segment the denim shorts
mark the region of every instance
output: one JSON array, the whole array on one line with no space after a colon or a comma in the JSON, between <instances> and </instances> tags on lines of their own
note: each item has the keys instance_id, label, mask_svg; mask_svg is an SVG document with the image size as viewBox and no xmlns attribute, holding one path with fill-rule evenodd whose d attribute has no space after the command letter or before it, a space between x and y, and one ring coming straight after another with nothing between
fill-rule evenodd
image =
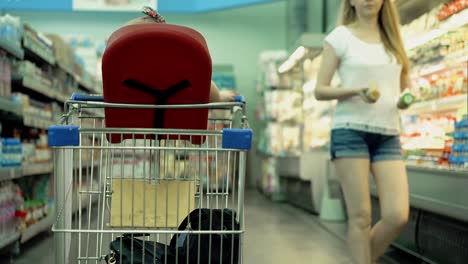
<instances>
[{"instance_id":1,"label":"denim shorts","mask_svg":"<svg viewBox=\"0 0 468 264\"><path fill-rule=\"evenodd\" d=\"M339 158L366 158L373 162L399 160L403 160L401 148L400 137L398 136L392 136L349 129L334 129L331 134L331 144L330 148L332 160Z\"/></svg>"}]
</instances>

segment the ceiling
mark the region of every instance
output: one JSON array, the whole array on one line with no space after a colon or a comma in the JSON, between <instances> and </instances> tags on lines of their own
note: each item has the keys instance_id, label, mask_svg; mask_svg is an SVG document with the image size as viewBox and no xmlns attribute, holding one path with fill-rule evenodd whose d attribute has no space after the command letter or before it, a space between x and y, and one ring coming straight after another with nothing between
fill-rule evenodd
<instances>
[{"instance_id":1,"label":"ceiling","mask_svg":"<svg viewBox=\"0 0 468 264\"><path fill-rule=\"evenodd\" d=\"M276 2L285 0L158 0L158 10L163 13L198 13L229 9L252 5ZM17 0L13 1L0 1L0 9L7 10L45 10L50 11L54 10L65 11L73 11L74 1L79 1L83 2L87 0L40 0L42 1L34 0ZM139 0L143 3L145 2L149 3L151 1ZM135 10L128 10L132 12Z\"/></svg>"}]
</instances>

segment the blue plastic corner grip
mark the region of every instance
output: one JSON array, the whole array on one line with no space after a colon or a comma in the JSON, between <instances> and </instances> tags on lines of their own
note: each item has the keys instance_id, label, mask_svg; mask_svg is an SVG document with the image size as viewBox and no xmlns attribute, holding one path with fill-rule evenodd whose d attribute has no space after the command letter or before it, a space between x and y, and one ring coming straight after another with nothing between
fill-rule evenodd
<instances>
[{"instance_id":1,"label":"blue plastic corner grip","mask_svg":"<svg viewBox=\"0 0 468 264\"><path fill-rule=\"evenodd\" d=\"M103 102L104 100L103 96L95 95L89 95L83 94L73 93L70 98L71 100L78 101L88 101L99 102Z\"/></svg>"},{"instance_id":2,"label":"blue plastic corner grip","mask_svg":"<svg viewBox=\"0 0 468 264\"><path fill-rule=\"evenodd\" d=\"M234 101L237 102L242 103L246 103L245 97L241 96L242 95L238 95L234 97Z\"/></svg>"},{"instance_id":3,"label":"blue plastic corner grip","mask_svg":"<svg viewBox=\"0 0 468 264\"><path fill-rule=\"evenodd\" d=\"M73 146L79 146L79 127L77 126L51 126L48 130L48 145L52 147Z\"/></svg>"},{"instance_id":4,"label":"blue plastic corner grip","mask_svg":"<svg viewBox=\"0 0 468 264\"><path fill-rule=\"evenodd\" d=\"M232 149L247 150L251 149L253 133L252 129L223 129L222 146L225 149Z\"/></svg>"}]
</instances>

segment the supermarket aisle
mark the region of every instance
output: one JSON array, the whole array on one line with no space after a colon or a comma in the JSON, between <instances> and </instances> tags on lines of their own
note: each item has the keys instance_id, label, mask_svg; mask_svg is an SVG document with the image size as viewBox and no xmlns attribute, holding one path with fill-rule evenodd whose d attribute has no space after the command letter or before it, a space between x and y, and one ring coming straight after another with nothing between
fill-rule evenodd
<instances>
[{"instance_id":1,"label":"supermarket aisle","mask_svg":"<svg viewBox=\"0 0 468 264\"><path fill-rule=\"evenodd\" d=\"M247 227L245 263L273 264L288 263L300 264L304 263L337 264L346 263L345 247L342 240L323 229L315 217L298 209L282 204L273 203L254 191L250 191L246 200L246 220ZM24 247L21 256L13 263L22 264L48 264L53 263L53 240L51 236L40 236ZM9 263L4 261L0 260L0 263Z\"/></svg>"}]
</instances>

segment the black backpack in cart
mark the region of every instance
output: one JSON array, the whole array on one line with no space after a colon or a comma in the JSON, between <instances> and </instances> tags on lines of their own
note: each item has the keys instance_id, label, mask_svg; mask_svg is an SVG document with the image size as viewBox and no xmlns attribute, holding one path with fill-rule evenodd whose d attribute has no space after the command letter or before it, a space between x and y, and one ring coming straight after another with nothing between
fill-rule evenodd
<instances>
[{"instance_id":1,"label":"black backpack in cart","mask_svg":"<svg viewBox=\"0 0 468 264\"><path fill-rule=\"evenodd\" d=\"M206 263L215 264L237 264L239 260L239 233L231 234L221 234L216 231L228 231L235 232L240 230L240 226L236 218L236 213L228 209L196 209L187 216L178 228L179 231L214 231L210 234L186 234L174 235L171 241L170 247L172 256L177 255L178 263L187 263L187 259L189 264L208 264Z\"/></svg>"},{"instance_id":2,"label":"black backpack in cart","mask_svg":"<svg viewBox=\"0 0 468 264\"><path fill-rule=\"evenodd\" d=\"M237 264L239 260L239 234L221 234L216 231L227 231L235 232L240 230L240 226L236 218L236 213L228 209L196 209L187 216L177 229L180 231L187 231L187 234L174 235L169 246L152 241L148 241L137 238L138 237L147 236L147 234L127 234L114 240L110 244L111 253L104 258L108 264L196 264ZM191 231L214 231L210 234L189 234Z\"/></svg>"}]
</instances>

